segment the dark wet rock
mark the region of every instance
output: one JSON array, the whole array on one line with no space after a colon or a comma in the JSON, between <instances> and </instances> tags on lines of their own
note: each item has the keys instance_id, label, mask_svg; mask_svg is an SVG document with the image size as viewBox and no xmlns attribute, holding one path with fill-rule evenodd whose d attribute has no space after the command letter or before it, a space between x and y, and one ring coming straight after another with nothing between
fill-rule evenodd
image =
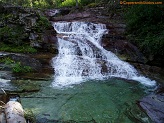
<instances>
[{"instance_id":1,"label":"dark wet rock","mask_svg":"<svg viewBox=\"0 0 164 123\"><path fill-rule=\"evenodd\" d=\"M154 92L157 94L159 94L164 93L164 83L163 85L159 85L158 89Z\"/></svg>"},{"instance_id":2,"label":"dark wet rock","mask_svg":"<svg viewBox=\"0 0 164 123\"><path fill-rule=\"evenodd\" d=\"M14 74L17 76L17 80L18 78L22 78L28 80L37 80L44 81L42 80L46 81L50 79L52 75L52 73L55 71L53 69L47 68L48 69L44 69L40 72L25 73Z\"/></svg>"},{"instance_id":3,"label":"dark wet rock","mask_svg":"<svg viewBox=\"0 0 164 123\"><path fill-rule=\"evenodd\" d=\"M5 93L1 94L0 92L0 100L4 102L5 103L6 103L11 100L14 101L12 100L20 102L20 96L17 94L10 93L4 94ZM1 104L3 102L0 102L0 106Z\"/></svg>"},{"instance_id":4,"label":"dark wet rock","mask_svg":"<svg viewBox=\"0 0 164 123\"><path fill-rule=\"evenodd\" d=\"M51 10L46 10L45 13L46 16L49 17L53 17L58 15L59 12L60 14L60 10L56 9L49 9Z\"/></svg>"},{"instance_id":5,"label":"dark wet rock","mask_svg":"<svg viewBox=\"0 0 164 123\"><path fill-rule=\"evenodd\" d=\"M0 71L0 78L3 79L10 80L15 79L15 78L10 71Z\"/></svg>"},{"instance_id":6,"label":"dark wet rock","mask_svg":"<svg viewBox=\"0 0 164 123\"><path fill-rule=\"evenodd\" d=\"M21 55L11 54L5 57L8 57L17 62L19 62L23 65L25 66L29 66L33 69L37 71L41 69L42 65L39 61L26 55Z\"/></svg>"},{"instance_id":7,"label":"dark wet rock","mask_svg":"<svg viewBox=\"0 0 164 123\"><path fill-rule=\"evenodd\" d=\"M19 63L23 66L28 66L32 68L32 70L37 71L41 70L42 66L42 65L39 61L39 60L34 59L36 58L31 58L31 57L27 55L17 54L11 53L9 53L5 55L1 55L1 59L8 58L14 61ZM6 69L5 69L5 64L1 65L4 66L4 68L2 68L3 70L9 69L10 71L10 65L7 65Z\"/></svg>"},{"instance_id":8,"label":"dark wet rock","mask_svg":"<svg viewBox=\"0 0 164 123\"><path fill-rule=\"evenodd\" d=\"M58 47L57 49L58 45L56 34L56 30L55 32L53 28L52 30L47 30L44 34L42 38L43 38L42 47L42 49L44 49L52 53L58 54L56 53L58 53L58 49L57 51Z\"/></svg>"},{"instance_id":9,"label":"dark wet rock","mask_svg":"<svg viewBox=\"0 0 164 123\"><path fill-rule=\"evenodd\" d=\"M53 30L55 29L51 29L49 30L45 30L45 31L41 36L36 33L30 33L31 46L38 49L38 50L46 52L50 52L56 54L58 53L57 47L58 45L56 35L56 31Z\"/></svg>"},{"instance_id":10,"label":"dark wet rock","mask_svg":"<svg viewBox=\"0 0 164 123\"><path fill-rule=\"evenodd\" d=\"M32 54L31 53L30 57L34 58L40 61L42 65L42 72L49 75L53 74L54 70L52 67L51 62L52 62L52 58L56 56L57 55L55 55L52 53L46 53L40 52L42 53Z\"/></svg>"},{"instance_id":11,"label":"dark wet rock","mask_svg":"<svg viewBox=\"0 0 164 123\"><path fill-rule=\"evenodd\" d=\"M57 21L80 21L93 22L97 22L101 20L101 21L105 19L101 17L103 16L100 16L100 13L96 11L95 13L95 10L100 8L89 9L85 9L85 11L81 10L83 11L77 9L65 8L61 8L58 12L60 16L50 16L54 14L50 14L53 13L49 10L44 13L48 13L45 15L49 16L49 20L54 22ZM102 8L101 10L103 10Z\"/></svg>"},{"instance_id":12,"label":"dark wet rock","mask_svg":"<svg viewBox=\"0 0 164 123\"><path fill-rule=\"evenodd\" d=\"M148 59L147 64L148 64L152 66L156 66L164 68L164 63L163 65L164 61L164 55L159 55L151 56L150 54L146 54L149 56Z\"/></svg>"},{"instance_id":13,"label":"dark wet rock","mask_svg":"<svg viewBox=\"0 0 164 123\"><path fill-rule=\"evenodd\" d=\"M146 58L144 56L138 49L138 48L131 43L125 40L122 40L120 36L120 39L116 39L112 40L114 39L111 40L111 38L105 38L102 40L102 44L105 49L113 52L114 53L123 60L130 62L144 63L146 62ZM117 38L119 38L118 36Z\"/></svg>"},{"instance_id":14,"label":"dark wet rock","mask_svg":"<svg viewBox=\"0 0 164 123\"><path fill-rule=\"evenodd\" d=\"M136 46L126 39L125 33L126 27L125 23L120 22L114 23L107 23L106 25L109 32L109 33L103 36L102 39L102 46L107 50L111 51L116 54L119 58L125 61L139 63L143 63L143 64L147 62L147 60L144 56Z\"/></svg>"},{"instance_id":15,"label":"dark wet rock","mask_svg":"<svg viewBox=\"0 0 164 123\"><path fill-rule=\"evenodd\" d=\"M1 63L0 66L0 79L3 79L3 81L19 79L32 80L44 80L46 81L50 79L54 73L54 69L52 68L51 61L54 56L55 58L55 55L51 53L44 53L42 52L34 54L30 54L26 55L13 53L4 52L0 52L0 59L3 59L8 58L16 62L21 62L19 63L23 66L29 66L31 67L33 71L29 72L21 72L12 74L13 71L12 67L12 63L10 64ZM1 83L1 87L5 88L8 86L4 83Z\"/></svg>"},{"instance_id":16,"label":"dark wet rock","mask_svg":"<svg viewBox=\"0 0 164 123\"><path fill-rule=\"evenodd\" d=\"M46 81L50 79L54 73L54 69L52 68L51 61L54 56L55 58L55 55L51 53L47 53L39 52L41 53L33 54L29 54L28 57L29 57L36 60L37 62L38 60L40 65L41 63L41 68L40 68L35 71L34 71L27 73L22 72L20 73L14 73L14 77L15 75L17 79L33 80L44 80Z\"/></svg>"},{"instance_id":17,"label":"dark wet rock","mask_svg":"<svg viewBox=\"0 0 164 123\"><path fill-rule=\"evenodd\" d=\"M139 73L145 76L147 76L153 80L156 80L158 83L163 84L164 84L164 80L163 82L164 78L164 71L161 67L153 66L141 63L133 63L131 62L132 65L137 69Z\"/></svg>"},{"instance_id":18,"label":"dark wet rock","mask_svg":"<svg viewBox=\"0 0 164 123\"><path fill-rule=\"evenodd\" d=\"M143 110L144 110L154 123L163 123L164 121L164 90L162 93L154 94L150 95L145 97L139 101L139 104Z\"/></svg>"},{"instance_id":19,"label":"dark wet rock","mask_svg":"<svg viewBox=\"0 0 164 123\"><path fill-rule=\"evenodd\" d=\"M76 13L63 16L58 17L54 17L49 20L51 21L69 21L80 20L86 18L91 17L91 14L86 12L82 12L80 13Z\"/></svg>"},{"instance_id":20,"label":"dark wet rock","mask_svg":"<svg viewBox=\"0 0 164 123\"><path fill-rule=\"evenodd\" d=\"M31 28L36 25L38 18L39 20L39 15L38 17L37 12L31 9L22 7L21 6L17 6L6 4L1 4L0 7L1 12L0 13L6 14L7 17L7 15L11 17L9 18L7 18L5 23L4 21L5 26L7 24L17 25L21 25L25 27L26 30L27 28L27 30Z\"/></svg>"},{"instance_id":21,"label":"dark wet rock","mask_svg":"<svg viewBox=\"0 0 164 123\"><path fill-rule=\"evenodd\" d=\"M46 16L50 18L49 19L53 18L54 17L63 16L69 14L71 12L71 8L62 8L60 9L54 9L46 10L45 13Z\"/></svg>"}]
</instances>

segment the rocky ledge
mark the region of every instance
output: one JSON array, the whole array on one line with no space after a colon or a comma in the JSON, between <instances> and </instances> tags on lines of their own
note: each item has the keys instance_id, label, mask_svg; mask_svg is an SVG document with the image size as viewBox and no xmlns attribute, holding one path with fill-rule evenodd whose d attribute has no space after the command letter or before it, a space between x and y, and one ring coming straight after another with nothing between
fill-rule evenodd
<instances>
[{"instance_id":1,"label":"rocky ledge","mask_svg":"<svg viewBox=\"0 0 164 123\"><path fill-rule=\"evenodd\" d=\"M154 123L163 123L164 121L164 87L160 87L157 92L156 94L152 94L145 97L139 101L139 103L140 107L144 110Z\"/></svg>"}]
</instances>

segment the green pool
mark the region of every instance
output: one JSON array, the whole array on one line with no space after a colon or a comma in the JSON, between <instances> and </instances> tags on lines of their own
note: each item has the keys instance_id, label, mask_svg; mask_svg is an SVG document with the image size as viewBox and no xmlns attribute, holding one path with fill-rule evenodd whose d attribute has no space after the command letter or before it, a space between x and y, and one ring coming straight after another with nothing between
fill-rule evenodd
<instances>
[{"instance_id":1,"label":"green pool","mask_svg":"<svg viewBox=\"0 0 164 123\"><path fill-rule=\"evenodd\" d=\"M141 111L137 104L137 101L147 94L151 93L151 89L140 84L140 83L132 81L128 81L117 79L108 79L110 80L99 81L101 80L89 81L76 85L71 86L73 87L57 88L51 87L51 81L40 81L41 91L31 94L22 95L21 98L22 104L25 109L31 109L37 119L37 123L53 123L57 122L66 123L120 123L137 123L139 122L148 123L152 122L150 120L145 113Z\"/></svg>"}]
</instances>

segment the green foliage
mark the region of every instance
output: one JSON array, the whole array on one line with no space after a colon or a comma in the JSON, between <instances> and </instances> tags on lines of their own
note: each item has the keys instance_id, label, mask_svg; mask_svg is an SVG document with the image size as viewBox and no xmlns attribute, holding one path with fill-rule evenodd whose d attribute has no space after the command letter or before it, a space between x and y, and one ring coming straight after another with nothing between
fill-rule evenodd
<instances>
[{"instance_id":1,"label":"green foliage","mask_svg":"<svg viewBox=\"0 0 164 123\"><path fill-rule=\"evenodd\" d=\"M88 7L95 7L99 5L100 4L95 3L91 3L86 6Z\"/></svg>"},{"instance_id":2,"label":"green foliage","mask_svg":"<svg viewBox=\"0 0 164 123\"><path fill-rule=\"evenodd\" d=\"M7 57L5 58L0 59L0 63L6 63L4 64L9 65L15 62L13 61L15 60L10 59L12 58Z\"/></svg>"},{"instance_id":3,"label":"green foliage","mask_svg":"<svg viewBox=\"0 0 164 123\"><path fill-rule=\"evenodd\" d=\"M3 63L11 67L13 72L18 73L22 72L27 73L28 72L32 72L32 68L29 66L24 66L20 64L22 63L18 62L17 62L8 57L5 57L0 59L0 63Z\"/></svg>"},{"instance_id":4,"label":"green foliage","mask_svg":"<svg viewBox=\"0 0 164 123\"><path fill-rule=\"evenodd\" d=\"M83 5L85 5L97 3L96 1L98 0L80 0L80 4Z\"/></svg>"},{"instance_id":5,"label":"green foliage","mask_svg":"<svg viewBox=\"0 0 164 123\"><path fill-rule=\"evenodd\" d=\"M12 67L12 71L16 73L20 73L21 72L25 73L33 71L31 70L33 69L29 66L22 66L20 62L17 62L13 64Z\"/></svg>"},{"instance_id":6,"label":"green foliage","mask_svg":"<svg viewBox=\"0 0 164 123\"><path fill-rule=\"evenodd\" d=\"M57 6L58 4L58 2L62 1L60 0L0 0L3 2L9 3L17 5L20 5L25 7L29 7L42 8L52 8Z\"/></svg>"},{"instance_id":7,"label":"green foliage","mask_svg":"<svg viewBox=\"0 0 164 123\"><path fill-rule=\"evenodd\" d=\"M62 7L67 6L75 6L76 5L76 1L74 0L64 0L66 1L62 2L60 6ZM79 2L79 1L78 0L78 2Z\"/></svg>"},{"instance_id":8,"label":"green foliage","mask_svg":"<svg viewBox=\"0 0 164 123\"><path fill-rule=\"evenodd\" d=\"M25 109L25 119L29 121L31 122L29 123L36 123L36 118L31 109Z\"/></svg>"},{"instance_id":9,"label":"green foliage","mask_svg":"<svg viewBox=\"0 0 164 123\"><path fill-rule=\"evenodd\" d=\"M22 40L26 38L26 34L24 34L23 27L19 26L14 27L4 26L5 27L1 27L0 30L0 37L3 42L10 44L21 45L22 41Z\"/></svg>"},{"instance_id":10,"label":"green foliage","mask_svg":"<svg viewBox=\"0 0 164 123\"><path fill-rule=\"evenodd\" d=\"M21 46L15 45L10 45L2 43L0 43L0 51L14 52L21 53L35 53L38 51L36 49L31 47L32 46L26 45L19 45Z\"/></svg>"},{"instance_id":11,"label":"green foliage","mask_svg":"<svg viewBox=\"0 0 164 123\"><path fill-rule=\"evenodd\" d=\"M66 0L64 1L58 5L61 7L68 6L76 6L76 0ZM78 4L81 6L83 6L93 3L97 3L96 0L78 0ZM97 1L98 1L99 0L97 0Z\"/></svg>"},{"instance_id":12,"label":"green foliage","mask_svg":"<svg viewBox=\"0 0 164 123\"><path fill-rule=\"evenodd\" d=\"M139 45L142 51L147 54L156 55L164 55L164 15L164 7L161 5L132 5L128 10L126 15L127 25L127 31L128 35L131 35L135 41L135 43Z\"/></svg>"},{"instance_id":13,"label":"green foliage","mask_svg":"<svg viewBox=\"0 0 164 123\"><path fill-rule=\"evenodd\" d=\"M19 5L26 7L30 7L41 8L52 8L57 7L72 6L76 6L76 0L1 0L1 1L14 4ZM78 0L78 4L81 6L87 5L91 3L94 3L107 2L111 0Z\"/></svg>"},{"instance_id":14,"label":"green foliage","mask_svg":"<svg viewBox=\"0 0 164 123\"><path fill-rule=\"evenodd\" d=\"M156 35L147 35L145 39L141 44L142 50L145 52L155 55L157 54L158 55L164 55L164 32L163 30L160 34Z\"/></svg>"},{"instance_id":15,"label":"green foliage","mask_svg":"<svg viewBox=\"0 0 164 123\"><path fill-rule=\"evenodd\" d=\"M36 26L34 27L37 32L41 32L51 27L51 24L47 18L43 16L40 16L38 21L37 22Z\"/></svg>"}]
</instances>

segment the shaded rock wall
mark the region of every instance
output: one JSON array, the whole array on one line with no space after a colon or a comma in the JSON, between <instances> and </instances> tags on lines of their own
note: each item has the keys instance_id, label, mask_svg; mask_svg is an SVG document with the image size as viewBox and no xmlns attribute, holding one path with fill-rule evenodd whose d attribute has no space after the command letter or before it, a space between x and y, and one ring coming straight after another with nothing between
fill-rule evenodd
<instances>
[{"instance_id":1,"label":"shaded rock wall","mask_svg":"<svg viewBox=\"0 0 164 123\"><path fill-rule=\"evenodd\" d=\"M35 10L28 8L24 8L20 6L16 6L7 4L0 3L0 31L1 29L0 36L0 43L4 42L2 43L17 45L30 45L33 47L41 49L39 50L47 51L51 52L56 53L56 46L54 42L56 42L56 38L55 37L56 33L48 20L44 16L40 10Z\"/></svg>"}]
</instances>

